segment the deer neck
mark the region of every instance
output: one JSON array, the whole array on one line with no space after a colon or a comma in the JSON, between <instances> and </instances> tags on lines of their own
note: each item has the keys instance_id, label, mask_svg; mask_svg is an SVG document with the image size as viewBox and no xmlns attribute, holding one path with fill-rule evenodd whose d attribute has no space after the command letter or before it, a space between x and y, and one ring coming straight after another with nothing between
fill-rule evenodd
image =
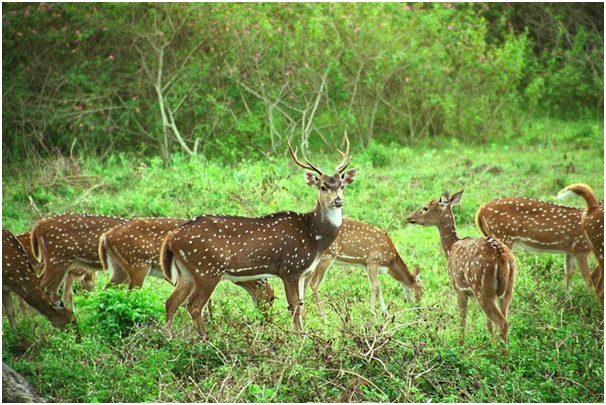
<instances>
[{"instance_id":1,"label":"deer neck","mask_svg":"<svg viewBox=\"0 0 606 405\"><path fill-rule=\"evenodd\" d=\"M442 247L447 258L448 258L453 245L459 240L456 229L456 225L454 217L450 210L446 212L444 217L438 227L440 235Z\"/></svg>"},{"instance_id":2,"label":"deer neck","mask_svg":"<svg viewBox=\"0 0 606 405\"><path fill-rule=\"evenodd\" d=\"M321 252L328 248L336 238L342 224L342 208L330 208L324 207L318 202L311 214L311 230L318 244L319 251Z\"/></svg>"}]
</instances>

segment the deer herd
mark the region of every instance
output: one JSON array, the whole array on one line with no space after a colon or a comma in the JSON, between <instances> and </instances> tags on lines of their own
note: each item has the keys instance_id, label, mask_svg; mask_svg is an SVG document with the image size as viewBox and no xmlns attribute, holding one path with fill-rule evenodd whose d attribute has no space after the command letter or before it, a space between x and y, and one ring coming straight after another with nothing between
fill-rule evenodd
<instances>
[{"instance_id":1,"label":"deer herd","mask_svg":"<svg viewBox=\"0 0 606 405\"><path fill-rule=\"evenodd\" d=\"M349 141L345 135L346 149L333 174L326 173L306 159L303 163L288 143L293 162L305 170L305 182L318 191L314 209L307 213L281 212L255 218L223 215L202 215L193 219L153 218L126 219L100 215L64 214L39 220L31 231L17 236L3 228L2 249L2 301L11 326L16 326L11 292L19 296L59 328L75 323L72 284L78 280L84 289L92 289L97 271L111 271L110 285L128 283L128 290L142 287L147 276L163 278L175 286L165 304L166 324L170 327L180 306L187 301L187 309L202 336L207 334L202 313L219 282L228 279L248 292L254 303L272 303L275 294L266 279L281 278L295 329L302 330L305 290L310 283L319 314L325 320L326 316L320 297L319 286L333 262L357 265L366 269L371 291L370 306L374 314L378 298L381 311L388 311L379 286L379 274L388 274L402 285L406 300L413 298L419 303L423 294L419 267L411 272L388 234L380 228L364 222L343 217L344 189L356 179L358 169L347 169L350 163ZM507 342L508 325L507 316L513 295L517 269L512 250L515 245L541 252L565 253L566 293L570 292L575 260L587 286L595 293L603 309L604 220L603 201L598 201L590 188L583 184L576 184L559 191L558 198L576 195L585 199L587 209L578 209L521 197L505 197L483 204L476 213L475 221L484 238L458 238L452 207L460 203L463 190L452 195L445 193L408 216L406 223L437 227L447 263L447 273L457 298L460 327L459 345L464 343L468 299L473 296L487 317L488 330L492 333L496 324L501 341ZM592 271L589 265L592 253L598 265ZM62 300L56 295L63 286Z\"/></svg>"}]
</instances>

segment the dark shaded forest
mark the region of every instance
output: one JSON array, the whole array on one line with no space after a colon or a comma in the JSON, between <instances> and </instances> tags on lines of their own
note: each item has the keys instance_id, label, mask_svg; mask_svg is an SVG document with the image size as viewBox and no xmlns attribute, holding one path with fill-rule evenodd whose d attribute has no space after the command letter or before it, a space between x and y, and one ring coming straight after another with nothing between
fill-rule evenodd
<instances>
[{"instance_id":1,"label":"dark shaded forest","mask_svg":"<svg viewBox=\"0 0 606 405\"><path fill-rule=\"evenodd\" d=\"M161 156L165 162L176 152L231 161L284 151L286 139L295 138L304 149L333 147L345 131L361 146L368 146L371 140L410 146L422 140L452 137L475 143L523 134L535 116L600 120L603 116L603 3L145 3L3 3L3 111L3 164L13 164L27 159L82 153L104 157L119 151Z\"/></svg>"}]
</instances>

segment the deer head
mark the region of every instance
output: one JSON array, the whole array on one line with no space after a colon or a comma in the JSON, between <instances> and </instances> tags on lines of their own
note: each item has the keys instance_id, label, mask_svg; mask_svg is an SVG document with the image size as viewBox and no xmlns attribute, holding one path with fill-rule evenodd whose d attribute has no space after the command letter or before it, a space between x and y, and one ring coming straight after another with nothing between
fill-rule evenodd
<instances>
[{"instance_id":1,"label":"deer head","mask_svg":"<svg viewBox=\"0 0 606 405\"><path fill-rule=\"evenodd\" d=\"M293 150L289 140L288 145L292 157L295 163L301 167L308 170L305 174L305 179L308 185L317 189L319 193L318 202L322 208L329 209L341 209L344 203L343 191L346 186L352 183L357 175L358 169L352 169L346 172L345 171L350 163L351 158L349 154L349 141L346 133L345 135L346 145L347 145L346 152L339 151L343 157L342 161L335 169L335 173L330 176L326 174L315 165L305 158L306 164L301 162L297 156L297 152Z\"/></svg>"}]
</instances>

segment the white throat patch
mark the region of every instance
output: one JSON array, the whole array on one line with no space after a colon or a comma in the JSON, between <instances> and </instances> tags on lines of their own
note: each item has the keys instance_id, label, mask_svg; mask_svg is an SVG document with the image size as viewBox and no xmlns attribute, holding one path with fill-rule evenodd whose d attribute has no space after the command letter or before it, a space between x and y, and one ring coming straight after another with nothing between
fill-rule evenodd
<instances>
[{"instance_id":1,"label":"white throat patch","mask_svg":"<svg viewBox=\"0 0 606 405\"><path fill-rule=\"evenodd\" d=\"M326 211L327 213L327 220L332 224L337 227L340 227L342 224L342 209L340 208L331 208Z\"/></svg>"}]
</instances>

